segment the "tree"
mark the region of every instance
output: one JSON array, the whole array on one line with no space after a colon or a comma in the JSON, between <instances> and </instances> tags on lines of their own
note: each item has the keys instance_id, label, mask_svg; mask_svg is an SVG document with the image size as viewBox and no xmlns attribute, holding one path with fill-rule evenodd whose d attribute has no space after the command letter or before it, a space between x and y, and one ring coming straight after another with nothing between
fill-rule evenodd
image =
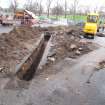
<instances>
[{"instance_id":1,"label":"tree","mask_svg":"<svg viewBox=\"0 0 105 105\"><path fill-rule=\"evenodd\" d=\"M105 6L100 6L99 11L100 15L101 13L104 14L105 14Z\"/></svg>"},{"instance_id":2,"label":"tree","mask_svg":"<svg viewBox=\"0 0 105 105\"><path fill-rule=\"evenodd\" d=\"M57 3L57 5L52 8L51 11L54 16L55 14L57 19L59 15L63 15L65 11L64 10L62 6Z\"/></svg>"},{"instance_id":3,"label":"tree","mask_svg":"<svg viewBox=\"0 0 105 105\"><path fill-rule=\"evenodd\" d=\"M32 0L27 0L25 5L24 6L25 9L33 11L33 10L37 8L37 5L36 0L33 4ZM34 4L34 9L33 7Z\"/></svg>"},{"instance_id":4,"label":"tree","mask_svg":"<svg viewBox=\"0 0 105 105\"><path fill-rule=\"evenodd\" d=\"M3 9L4 8L0 7L0 15L2 15Z\"/></svg>"},{"instance_id":5,"label":"tree","mask_svg":"<svg viewBox=\"0 0 105 105\"><path fill-rule=\"evenodd\" d=\"M67 15L67 0L65 0L65 19Z\"/></svg>"},{"instance_id":6,"label":"tree","mask_svg":"<svg viewBox=\"0 0 105 105\"><path fill-rule=\"evenodd\" d=\"M47 4L46 2L47 6L47 17L49 17L50 13L51 5L53 1L54 0L47 0Z\"/></svg>"},{"instance_id":7,"label":"tree","mask_svg":"<svg viewBox=\"0 0 105 105\"><path fill-rule=\"evenodd\" d=\"M4 10L2 9L4 8L0 7L0 11Z\"/></svg>"},{"instance_id":8,"label":"tree","mask_svg":"<svg viewBox=\"0 0 105 105\"><path fill-rule=\"evenodd\" d=\"M40 16L43 12L42 0L39 1L37 0L33 2L31 1L33 0L27 0L26 5L25 3L24 8L34 13L39 15Z\"/></svg>"},{"instance_id":9,"label":"tree","mask_svg":"<svg viewBox=\"0 0 105 105\"><path fill-rule=\"evenodd\" d=\"M38 11L39 17L43 12L42 0L39 0L38 7Z\"/></svg>"},{"instance_id":10,"label":"tree","mask_svg":"<svg viewBox=\"0 0 105 105\"><path fill-rule=\"evenodd\" d=\"M35 1L33 4L30 0L27 2L26 3L24 6L25 9L35 13L36 15L37 11L37 7L38 5Z\"/></svg>"},{"instance_id":11,"label":"tree","mask_svg":"<svg viewBox=\"0 0 105 105\"><path fill-rule=\"evenodd\" d=\"M73 15L73 5L69 5L71 6L67 9L69 9L69 14L72 15Z\"/></svg>"},{"instance_id":12,"label":"tree","mask_svg":"<svg viewBox=\"0 0 105 105\"><path fill-rule=\"evenodd\" d=\"M86 6L85 9L85 14L86 16L89 12L90 14L90 11L89 6Z\"/></svg>"},{"instance_id":13,"label":"tree","mask_svg":"<svg viewBox=\"0 0 105 105\"><path fill-rule=\"evenodd\" d=\"M100 16L103 18L105 18L105 6L100 6L99 11Z\"/></svg>"},{"instance_id":14,"label":"tree","mask_svg":"<svg viewBox=\"0 0 105 105\"><path fill-rule=\"evenodd\" d=\"M15 13L16 10L18 6L18 4L17 0L11 0L11 5L10 3L9 11L13 11Z\"/></svg>"},{"instance_id":15,"label":"tree","mask_svg":"<svg viewBox=\"0 0 105 105\"><path fill-rule=\"evenodd\" d=\"M76 15L79 2L78 0L74 0L72 5L73 13L73 18L75 22L75 17Z\"/></svg>"},{"instance_id":16,"label":"tree","mask_svg":"<svg viewBox=\"0 0 105 105\"><path fill-rule=\"evenodd\" d=\"M96 6L94 9L95 14L98 10L98 7Z\"/></svg>"}]
</instances>

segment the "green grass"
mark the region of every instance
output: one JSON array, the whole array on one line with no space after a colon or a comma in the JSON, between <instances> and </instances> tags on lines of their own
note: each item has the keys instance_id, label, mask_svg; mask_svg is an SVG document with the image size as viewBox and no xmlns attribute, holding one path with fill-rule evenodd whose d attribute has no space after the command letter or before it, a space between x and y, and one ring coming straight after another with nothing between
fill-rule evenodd
<instances>
[{"instance_id":1,"label":"green grass","mask_svg":"<svg viewBox=\"0 0 105 105\"><path fill-rule=\"evenodd\" d=\"M87 16L81 15L76 15L74 19L73 15L67 15L66 19L73 20L78 21L76 22L83 20L81 21L86 21ZM58 16L58 19L65 19L65 16ZM102 21L100 22L105 23L105 19L101 19L100 17L99 22ZM56 19L56 16L50 16L51 19Z\"/></svg>"},{"instance_id":2,"label":"green grass","mask_svg":"<svg viewBox=\"0 0 105 105\"><path fill-rule=\"evenodd\" d=\"M86 16L80 15L76 15L74 19L73 15L67 15L66 19L74 20L78 21L82 20L85 21L86 20ZM65 19L65 16L58 16L58 19ZM51 19L56 19L56 16L50 16Z\"/></svg>"}]
</instances>

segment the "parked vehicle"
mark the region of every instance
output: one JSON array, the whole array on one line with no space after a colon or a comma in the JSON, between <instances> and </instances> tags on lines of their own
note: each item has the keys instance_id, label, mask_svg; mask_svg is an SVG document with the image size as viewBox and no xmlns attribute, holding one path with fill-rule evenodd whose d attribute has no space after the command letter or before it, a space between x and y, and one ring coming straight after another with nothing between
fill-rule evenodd
<instances>
[{"instance_id":1,"label":"parked vehicle","mask_svg":"<svg viewBox=\"0 0 105 105\"><path fill-rule=\"evenodd\" d=\"M7 25L10 26L8 25L13 25L14 23L14 21L13 16L11 16L5 15L7 16L3 16L2 19L2 24L3 26Z\"/></svg>"},{"instance_id":2,"label":"parked vehicle","mask_svg":"<svg viewBox=\"0 0 105 105\"><path fill-rule=\"evenodd\" d=\"M99 24L98 26L99 20L99 14L95 13L91 13L87 15L87 20L83 29L84 34L85 32L85 37L90 36L92 36L90 37L94 39L95 34L96 35L98 28Z\"/></svg>"},{"instance_id":3,"label":"parked vehicle","mask_svg":"<svg viewBox=\"0 0 105 105\"><path fill-rule=\"evenodd\" d=\"M27 10L24 10L20 11L16 11L15 13L15 17L14 15L16 23L20 23L21 21L21 25L30 25L31 26L39 22L39 20L37 16L35 16L35 14Z\"/></svg>"},{"instance_id":4,"label":"parked vehicle","mask_svg":"<svg viewBox=\"0 0 105 105\"><path fill-rule=\"evenodd\" d=\"M0 24L2 24L2 14L0 17Z\"/></svg>"}]
</instances>

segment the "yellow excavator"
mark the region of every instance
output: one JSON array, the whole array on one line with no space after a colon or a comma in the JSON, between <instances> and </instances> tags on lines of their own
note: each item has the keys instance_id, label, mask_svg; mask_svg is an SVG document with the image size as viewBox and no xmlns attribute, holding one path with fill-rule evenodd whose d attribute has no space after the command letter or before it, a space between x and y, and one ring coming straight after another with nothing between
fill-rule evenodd
<instances>
[{"instance_id":1,"label":"yellow excavator","mask_svg":"<svg viewBox=\"0 0 105 105\"><path fill-rule=\"evenodd\" d=\"M83 29L84 35L84 37L89 37L90 36L93 40L95 35L96 35L99 25L99 14L97 13L91 13L87 15L87 20Z\"/></svg>"}]
</instances>

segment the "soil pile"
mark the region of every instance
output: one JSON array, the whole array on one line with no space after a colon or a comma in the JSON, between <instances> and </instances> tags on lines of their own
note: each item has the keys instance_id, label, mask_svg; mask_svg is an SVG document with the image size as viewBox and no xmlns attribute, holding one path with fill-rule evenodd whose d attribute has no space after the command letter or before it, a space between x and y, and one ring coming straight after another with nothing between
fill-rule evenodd
<instances>
[{"instance_id":1,"label":"soil pile","mask_svg":"<svg viewBox=\"0 0 105 105\"><path fill-rule=\"evenodd\" d=\"M8 74L14 71L17 64L19 64L22 59L28 54L31 52L34 47L33 45L38 38L40 37L40 33L38 29L27 27L18 27L20 28L15 28L9 33L4 33L0 35L0 72L3 73Z\"/></svg>"},{"instance_id":2,"label":"soil pile","mask_svg":"<svg viewBox=\"0 0 105 105\"><path fill-rule=\"evenodd\" d=\"M92 42L85 39L84 39L82 30L78 27L66 27L64 28L63 26L63 29L57 30L55 32L52 36L51 39L51 43L49 52L47 56L47 61L45 65L43 65L39 66L38 74L39 73L40 73L44 71L46 73L44 74L55 73L57 70L58 69L53 66L56 65L60 62L66 59L70 59L74 60L81 56L83 56L85 54L89 53L91 51L96 49L97 47L97 45L92 43Z\"/></svg>"},{"instance_id":3,"label":"soil pile","mask_svg":"<svg viewBox=\"0 0 105 105\"><path fill-rule=\"evenodd\" d=\"M66 57L75 58L79 57L79 56L87 53L93 50L92 48L91 50L90 46L93 44L91 42L87 42L87 41L82 39L82 37L83 37L81 33L82 33L82 31L77 29L67 29L64 31L59 31L53 36L52 41L53 47L51 48L55 51L56 59L57 59L61 58L59 59Z\"/></svg>"}]
</instances>

